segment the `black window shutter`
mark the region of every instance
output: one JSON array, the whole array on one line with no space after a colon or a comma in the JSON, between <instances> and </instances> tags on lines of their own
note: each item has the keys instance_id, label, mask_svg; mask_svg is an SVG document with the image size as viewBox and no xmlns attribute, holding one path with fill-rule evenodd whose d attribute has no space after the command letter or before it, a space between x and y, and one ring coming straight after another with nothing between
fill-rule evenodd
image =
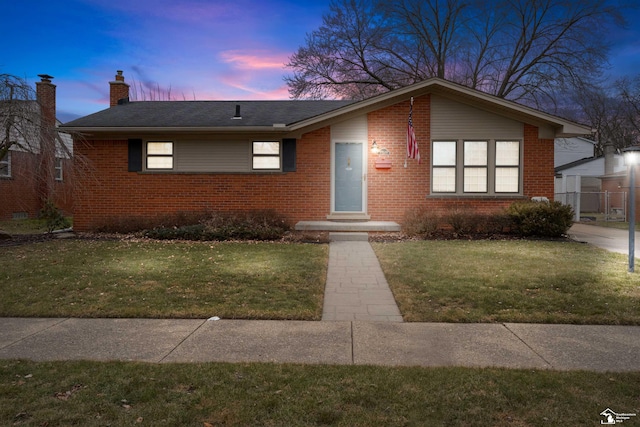
<instances>
[{"instance_id":1,"label":"black window shutter","mask_svg":"<svg viewBox=\"0 0 640 427\"><path fill-rule=\"evenodd\" d=\"M133 172L142 171L142 139L128 139L128 171Z\"/></svg>"},{"instance_id":2,"label":"black window shutter","mask_svg":"<svg viewBox=\"0 0 640 427\"><path fill-rule=\"evenodd\" d=\"M283 166L282 168L283 172L296 172L296 139L283 139L282 143L283 145L283 157L282 155L283 162Z\"/></svg>"}]
</instances>

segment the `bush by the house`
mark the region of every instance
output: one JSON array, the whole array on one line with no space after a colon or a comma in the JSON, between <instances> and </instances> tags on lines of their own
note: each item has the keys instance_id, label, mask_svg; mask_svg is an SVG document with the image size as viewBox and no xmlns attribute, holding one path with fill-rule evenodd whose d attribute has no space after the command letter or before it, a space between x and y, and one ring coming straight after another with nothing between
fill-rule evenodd
<instances>
[{"instance_id":1,"label":"bush by the house","mask_svg":"<svg viewBox=\"0 0 640 427\"><path fill-rule=\"evenodd\" d=\"M563 205L559 202L555 201L545 202L529 201L527 202L518 202L514 203L507 209L507 213L511 219L516 233L528 237L532 236L543 237L560 237L566 234L573 223L574 212L571 206Z\"/></svg>"},{"instance_id":2,"label":"bush by the house","mask_svg":"<svg viewBox=\"0 0 640 427\"><path fill-rule=\"evenodd\" d=\"M405 235L412 237L431 237L438 229L441 219L439 215L430 210L425 207L414 207L416 208L409 209L405 212L402 223L402 230Z\"/></svg>"},{"instance_id":3,"label":"bush by the house","mask_svg":"<svg viewBox=\"0 0 640 427\"><path fill-rule=\"evenodd\" d=\"M445 221L451 228L454 234L459 236L476 234L478 230L477 218L478 214L466 208L454 208L448 212L444 216Z\"/></svg>"},{"instance_id":4,"label":"bush by the house","mask_svg":"<svg viewBox=\"0 0 640 427\"><path fill-rule=\"evenodd\" d=\"M178 212L166 214L162 214L154 217L124 216L113 216L105 219L91 228L98 233L136 233L155 228L174 228L197 224L199 224L203 219L208 217L212 213L204 211L191 211L187 212Z\"/></svg>"},{"instance_id":5,"label":"bush by the house","mask_svg":"<svg viewBox=\"0 0 640 427\"><path fill-rule=\"evenodd\" d=\"M55 205L51 200L47 200L39 213L39 217L45 220L46 224L47 232L51 233L55 230L63 229L68 228L72 225L70 222Z\"/></svg>"},{"instance_id":6,"label":"bush by the house","mask_svg":"<svg viewBox=\"0 0 640 427\"><path fill-rule=\"evenodd\" d=\"M291 227L283 216L273 211L252 211L250 212L226 213L218 213L210 214L203 218L196 224L167 227L158 227L144 232L145 236L156 239L206 240L220 241L225 240L280 240Z\"/></svg>"},{"instance_id":7,"label":"bush by the house","mask_svg":"<svg viewBox=\"0 0 640 427\"><path fill-rule=\"evenodd\" d=\"M479 213L467 208L455 208L444 216L447 224L449 225L455 236L463 237L466 236L491 236L510 233L511 227L510 217L503 212Z\"/></svg>"}]
</instances>

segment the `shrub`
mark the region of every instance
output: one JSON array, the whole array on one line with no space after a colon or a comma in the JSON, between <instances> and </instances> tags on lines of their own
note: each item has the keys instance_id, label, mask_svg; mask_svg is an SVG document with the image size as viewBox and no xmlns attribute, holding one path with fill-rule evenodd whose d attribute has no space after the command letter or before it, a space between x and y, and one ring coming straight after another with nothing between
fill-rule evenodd
<instances>
[{"instance_id":1,"label":"shrub","mask_svg":"<svg viewBox=\"0 0 640 427\"><path fill-rule=\"evenodd\" d=\"M144 233L148 237L158 239L208 240L274 240L281 239L290 228L285 218L274 211L253 211L249 212L227 213L218 213L212 214L200 220L199 224L184 225L169 227L157 227Z\"/></svg>"},{"instance_id":2,"label":"shrub","mask_svg":"<svg viewBox=\"0 0 640 427\"><path fill-rule=\"evenodd\" d=\"M412 236L431 237L437 230L441 220L440 216L425 207L415 207L417 208L408 209L405 213L402 222L402 231L408 236Z\"/></svg>"},{"instance_id":3,"label":"shrub","mask_svg":"<svg viewBox=\"0 0 640 427\"><path fill-rule=\"evenodd\" d=\"M50 233L58 229L63 229L68 228L72 225L70 222L55 205L51 200L47 200L39 213L39 217L45 220L46 224L47 232Z\"/></svg>"},{"instance_id":4,"label":"shrub","mask_svg":"<svg viewBox=\"0 0 640 427\"><path fill-rule=\"evenodd\" d=\"M507 213L512 220L515 232L523 236L550 237L560 237L566 233L573 223L573 209L569 206L556 201L546 202L528 201L526 202L516 202L509 206Z\"/></svg>"},{"instance_id":5,"label":"shrub","mask_svg":"<svg viewBox=\"0 0 640 427\"><path fill-rule=\"evenodd\" d=\"M454 208L444 216L446 223L450 225L455 235L468 235L477 233L478 229L478 222L477 220L478 214L465 208Z\"/></svg>"},{"instance_id":6,"label":"shrub","mask_svg":"<svg viewBox=\"0 0 640 427\"><path fill-rule=\"evenodd\" d=\"M476 214L475 219L477 231L480 233L488 235L504 234L509 233L512 228L511 218L504 212L493 212L495 213L481 214Z\"/></svg>"}]
</instances>

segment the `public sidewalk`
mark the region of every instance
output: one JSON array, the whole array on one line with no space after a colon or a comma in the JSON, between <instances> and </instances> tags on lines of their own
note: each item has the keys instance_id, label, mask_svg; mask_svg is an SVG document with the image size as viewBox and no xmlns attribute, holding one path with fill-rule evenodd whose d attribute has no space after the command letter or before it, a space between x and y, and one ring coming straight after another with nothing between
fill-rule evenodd
<instances>
[{"instance_id":1,"label":"public sidewalk","mask_svg":"<svg viewBox=\"0 0 640 427\"><path fill-rule=\"evenodd\" d=\"M465 324L333 321L329 322L226 320L90 319L54 319L0 318L0 359L29 359L37 361L72 360L110 361L115 360L160 363L191 362L250 362L438 367L443 366L492 367L535 369L609 371L640 371L640 327L521 324Z\"/></svg>"}]
</instances>

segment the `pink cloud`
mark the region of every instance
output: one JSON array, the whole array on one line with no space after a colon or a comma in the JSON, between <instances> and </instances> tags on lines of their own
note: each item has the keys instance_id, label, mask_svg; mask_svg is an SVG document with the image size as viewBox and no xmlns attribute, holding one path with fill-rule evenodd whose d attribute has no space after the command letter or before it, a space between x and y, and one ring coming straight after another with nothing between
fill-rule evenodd
<instances>
[{"instance_id":1,"label":"pink cloud","mask_svg":"<svg viewBox=\"0 0 640 427\"><path fill-rule=\"evenodd\" d=\"M288 55L282 54L270 54L265 51L246 53L240 50L227 50L229 51L224 51L219 54L222 60L226 63L234 64L237 68L244 69L276 69L281 70L284 68L284 64L288 61Z\"/></svg>"}]
</instances>

